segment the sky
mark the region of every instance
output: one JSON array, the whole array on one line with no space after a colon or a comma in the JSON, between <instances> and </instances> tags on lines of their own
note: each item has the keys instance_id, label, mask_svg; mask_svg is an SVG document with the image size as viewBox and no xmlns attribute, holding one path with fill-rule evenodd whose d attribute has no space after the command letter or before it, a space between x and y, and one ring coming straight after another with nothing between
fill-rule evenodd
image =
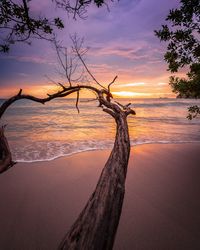
<instances>
[{"instance_id":1,"label":"sky","mask_svg":"<svg viewBox=\"0 0 200 250\"><path fill-rule=\"evenodd\" d=\"M171 73L167 71L167 65L163 58L166 48L166 44L160 42L158 38L154 36L154 30L160 28L165 22L165 18L171 8L177 8L179 0L125 0L115 1L109 4L110 11L105 7L99 9L92 5L88 10L86 19L80 19L74 20L63 11L55 8L50 0L31 0L31 6L32 14L53 17L59 16L65 21L65 29L57 32L57 39L65 46L70 48L71 44L69 37L75 33L80 37L84 37L84 46L89 49L85 58L87 64L95 78L105 86L117 75L118 77L112 88L113 94L118 97L134 97L132 98L145 97L149 98L156 97L175 97L168 84ZM52 81L65 83L67 81L58 73L61 71L55 50L52 44L47 41L39 40L33 40L31 45L20 43L13 45L9 53L0 55L0 98L6 98L15 94L22 88L24 93L28 93L38 96L43 96L50 91L55 91L57 87ZM83 97L90 95L87 93L83 93Z\"/></svg>"}]
</instances>

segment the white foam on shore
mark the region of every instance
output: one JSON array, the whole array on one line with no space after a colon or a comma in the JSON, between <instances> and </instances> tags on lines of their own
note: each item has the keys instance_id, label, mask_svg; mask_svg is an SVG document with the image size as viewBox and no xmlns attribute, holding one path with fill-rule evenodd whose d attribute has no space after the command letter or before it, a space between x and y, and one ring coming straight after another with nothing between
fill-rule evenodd
<instances>
[{"instance_id":1,"label":"white foam on shore","mask_svg":"<svg viewBox=\"0 0 200 250\"><path fill-rule=\"evenodd\" d=\"M51 157L41 158L40 159L28 160L20 158L16 159L17 162L27 163L40 162L47 161L51 161L56 159L62 157L70 156L76 154L89 151L102 150L107 150L112 149L112 146L110 145L106 145L106 143L103 147L102 145L99 147L86 147L83 149L79 149L72 151L74 152L65 153L61 152ZM148 144L176 144L193 143L200 143L200 141L163 141L165 140L159 141L154 141L151 140L147 141L143 141L131 142L131 146L143 145Z\"/></svg>"}]
</instances>

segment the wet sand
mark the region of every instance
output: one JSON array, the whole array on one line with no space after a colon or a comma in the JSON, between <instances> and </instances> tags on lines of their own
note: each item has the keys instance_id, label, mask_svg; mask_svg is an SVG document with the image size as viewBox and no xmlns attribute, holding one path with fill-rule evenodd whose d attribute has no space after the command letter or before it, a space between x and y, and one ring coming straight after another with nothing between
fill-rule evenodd
<instances>
[{"instance_id":1,"label":"wet sand","mask_svg":"<svg viewBox=\"0 0 200 250\"><path fill-rule=\"evenodd\" d=\"M122 214L114 246L114 250L186 250L190 249L195 250L200 249L200 148L200 143L192 144L179 144L143 145L132 148L129 164L126 185L126 192ZM48 162L28 163L19 163L13 168L0 176L0 250L54 250L79 214L95 187L102 169L110 153L108 150L86 152Z\"/></svg>"}]
</instances>

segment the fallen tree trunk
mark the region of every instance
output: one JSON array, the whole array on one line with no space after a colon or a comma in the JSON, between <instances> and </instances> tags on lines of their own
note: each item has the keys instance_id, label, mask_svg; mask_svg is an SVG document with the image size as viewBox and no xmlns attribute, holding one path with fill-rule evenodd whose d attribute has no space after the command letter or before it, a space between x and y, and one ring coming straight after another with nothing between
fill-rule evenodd
<instances>
[{"instance_id":1,"label":"fallen tree trunk","mask_svg":"<svg viewBox=\"0 0 200 250\"><path fill-rule=\"evenodd\" d=\"M125 182L130 150L130 144L127 121L127 115L124 111L120 111L117 115L115 113L115 119L117 127L116 136L114 146L109 158L105 165L98 182L95 190L88 201L85 207L61 243L59 249L102 250L107 250L112 249L121 213L125 190Z\"/></svg>"},{"instance_id":2,"label":"fallen tree trunk","mask_svg":"<svg viewBox=\"0 0 200 250\"><path fill-rule=\"evenodd\" d=\"M12 161L12 158L8 143L6 138L4 134L4 127L1 127L0 130L0 173L1 173L7 170L15 164L16 163Z\"/></svg>"},{"instance_id":3,"label":"fallen tree trunk","mask_svg":"<svg viewBox=\"0 0 200 250\"><path fill-rule=\"evenodd\" d=\"M127 117L130 114L136 114L130 107L130 103L125 106L117 102L112 102L112 95L109 90L104 89L100 90L94 87L85 85L78 85L80 86L70 87L67 88L63 86L63 90L51 95L46 98L38 98L28 95L22 95L22 90L20 90L18 94L5 101L0 108L0 118L4 114L6 109L14 102L21 99L27 99L44 104L46 102L58 97L64 97L76 92L78 93L82 89L87 89L95 93L99 102L99 107L102 107L104 112L106 112L114 118L116 123L116 134L114 146L108 160L105 165L98 182L95 190L80 215L64 238L58 249L84 250L108 250L112 249L121 213L125 190L125 182L129 156L130 152L130 142L128 130ZM4 172L13 165L13 163L9 147L2 128L1 130L0 145L1 152L0 173ZM77 94L76 108L79 112L78 106L79 94ZM109 86L113 83L111 82Z\"/></svg>"}]
</instances>

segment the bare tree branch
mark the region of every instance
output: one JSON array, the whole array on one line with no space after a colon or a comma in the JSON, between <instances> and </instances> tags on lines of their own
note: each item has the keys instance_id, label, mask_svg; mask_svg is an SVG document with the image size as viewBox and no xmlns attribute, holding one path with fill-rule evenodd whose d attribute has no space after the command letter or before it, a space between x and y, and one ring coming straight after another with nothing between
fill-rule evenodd
<instances>
[{"instance_id":1,"label":"bare tree branch","mask_svg":"<svg viewBox=\"0 0 200 250\"><path fill-rule=\"evenodd\" d=\"M87 10L88 6L92 3L94 3L98 6L96 7L106 6L107 11L111 11L109 9L108 3L104 0L92 1L94 0L74 0L76 1L68 0L54 0L58 8L59 8L66 10L68 13L72 14L75 21L77 16L82 19L86 19L87 17ZM112 1L114 0L110 0Z\"/></svg>"},{"instance_id":2,"label":"bare tree branch","mask_svg":"<svg viewBox=\"0 0 200 250\"><path fill-rule=\"evenodd\" d=\"M60 244L59 249L89 249L108 250L112 249L121 213L123 203L125 188L125 182L130 150L130 143L127 120L127 115L136 113L129 107L130 103L125 106L117 102L115 104L112 99L112 95L110 91L110 87L115 81L117 77L109 84L107 89L97 82L85 63L82 57L85 51L80 52L82 44L77 44L76 50L79 60L81 61L87 72L97 84L98 88L96 87L82 84L82 85L71 86L65 87L63 84L57 83L63 88L52 94L47 94L48 97L44 98L38 98L34 96L22 94L22 89L14 96L5 101L0 108L0 119L8 107L17 100L25 99L37 102L43 104L53 99L68 96L73 93L77 94L75 107L79 113L79 106L78 108L80 90L88 90L93 92L97 97L99 104L103 111L110 115L115 119L116 127L116 135L113 149L98 181L96 188L90 197L85 207ZM60 56L60 61L62 62L68 77L71 79L73 61L69 61L67 57L65 57L65 65ZM6 166L0 162L0 172L5 171L12 165L11 154L7 154L6 157L2 157L4 163L6 159ZM0 143L3 143L4 138L0 136ZM8 146L5 146L3 152L6 152Z\"/></svg>"},{"instance_id":3,"label":"bare tree branch","mask_svg":"<svg viewBox=\"0 0 200 250\"><path fill-rule=\"evenodd\" d=\"M72 86L72 83L76 83L81 81L83 78L83 69L80 73L78 62L79 58L78 59L77 55L72 55L74 54L74 50L73 49L69 50L65 47L60 46L56 40L55 41L54 43L56 51L59 63L64 72L64 74L61 74L66 78L68 82L70 87Z\"/></svg>"},{"instance_id":4,"label":"bare tree branch","mask_svg":"<svg viewBox=\"0 0 200 250\"><path fill-rule=\"evenodd\" d=\"M111 85L115 82L118 76L115 76L112 82L108 84L108 91L111 92L110 89Z\"/></svg>"},{"instance_id":5,"label":"bare tree branch","mask_svg":"<svg viewBox=\"0 0 200 250\"><path fill-rule=\"evenodd\" d=\"M50 19L46 17L36 16L35 13L33 14L29 5L29 0L16 1L8 0L4 0L0 2L0 14L1 18L0 23L0 29L3 30L3 37L4 38L0 37L0 52L8 52L11 45L17 42L23 42L27 44L31 44L31 39L43 39L48 41L53 42L55 38L55 34L54 32L55 28L62 29L65 27L61 19L58 17L50 20Z\"/></svg>"},{"instance_id":6,"label":"bare tree branch","mask_svg":"<svg viewBox=\"0 0 200 250\"><path fill-rule=\"evenodd\" d=\"M106 89L103 85L100 84L91 72L87 66L85 62L82 57L87 51L85 50L81 52L82 47L83 43L83 38L82 40L78 39L76 35L72 36L74 37L71 36L71 39L73 43L73 49L76 54L83 65L87 72L97 85L99 85L101 88Z\"/></svg>"},{"instance_id":7,"label":"bare tree branch","mask_svg":"<svg viewBox=\"0 0 200 250\"><path fill-rule=\"evenodd\" d=\"M20 94L22 93L22 89L21 88L17 95L14 96L5 101L0 107L0 119L4 113L9 106L16 101L22 99L26 99L43 104L56 98L68 96L69 95L80 90L81 89L87 89L93 91L91 92L95 92L98 96L102 96L101 91L94 87L86 85L79 85L77 86L65 88L64 86L64 89L56 92L52 94L46 94L49 96L46 98L40 98L30 95Z\"/></svg>"},{"instance_id":8,"label":"bare tree branch","mask_svg":"<svg viewBox=\"0 0 200 250\"><path fill-rule=\"evenodd\" d=\"M66 88L62 83L54 81L54 80L49 77L50 76L45 75L45 76L49 81L58 86L60 86L64 91Z\"/></svg>"},{"instance_id":9,"label":"bare tree branch","mask_svg":"<svg viewBox=\"0 0 200 250\"><path fill-rule=\"evenodd\" d=\"M80 112L78 107L79 97L79 91L78 89L77 94L76 104L76 108L79 114L79 112Z\"/></svg>"},{"instance_id":10,"label":"bare tree branch","mask_svg":"<svg viewBox=\"0 0 200 250\"><path fill-rule=\"evenodd\" d=\"M102 108L102 110L110 115L111 115L115 120L117 116L116 115L111 109L106 108Z\"/></svg>"}]
</instances>

